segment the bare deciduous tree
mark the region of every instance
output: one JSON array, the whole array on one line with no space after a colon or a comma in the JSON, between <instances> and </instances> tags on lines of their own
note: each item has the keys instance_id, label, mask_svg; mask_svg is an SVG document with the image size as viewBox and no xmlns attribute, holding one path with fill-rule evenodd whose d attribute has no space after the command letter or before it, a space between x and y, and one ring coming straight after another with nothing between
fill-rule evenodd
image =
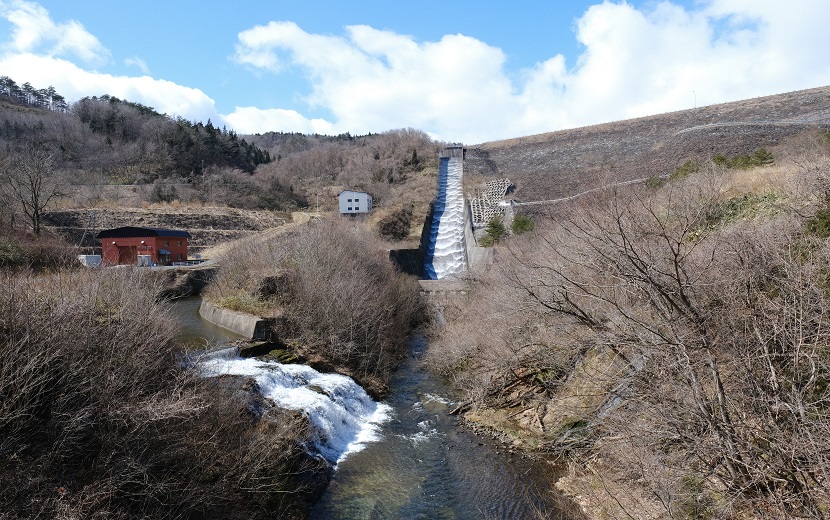
<instances>
[{"instance_id":1,"label":"bare deciduous tree","mask_svg":"<svg viewBox=\"0 0 830 520\"><path fill-rule=\"evenodd\" d=\"M17 153L3 158L0 166L4 189L8 192L8 196L18 205L26 216L33 231L36 235L40 234L43 211L55 197L59 195L59 186L56 179L52 153L44 148L32 145Z\"/></svg>"},{"instance_id":2,"label":"bare deciduous tree","mask_svg":"<svg viewBox=\"0 0 830 520\"><path fill-rule=\"evenodd\" d=\"M618 461L630 472L643 467L662 467L661 473L639 476L656 483L651 490L662 499L672 517L688 515L689 502L676 499L692 480L713 497L716 491L758 513L768 507L782 515L820 516L828 500L826 431L830 423L824 389L830 377L825 351L830 335L824 324L828 303L824 270L829 253L825 243L799 235L797 223L785 219L769 225L746 224L730 231L706 231L707 210L715 200L698 191L671 188L657 196L611 197L606 210L581 213L566 221L544 253L552 260L525 268L514 280L546 311L575 320L584 333L579 342L612 346L629 365L616 396L606 401L603 417L594 418L608 436L627 446L614 452Z\"/></svg>"},{"instance_id":3,"label":"bare deciduous tree","mask_svg":"<svg viewBox=\"0 0 830 520\"><path fill-rule=\"evenodd\" d=\"M523 326L518 334L484 308L483 318L454 328L466 337L449 341L457 364L448 371L462 375L467 369L490 376L479 379L479 399L495 399L521 374L534 374L536 387L544 374L551 408L562 410L569 395L561 390L582 377L582 389L598 389L594 396L581 395L583 406L573 420L582 428L584 456L603 460L603 470L595 475L607 490L629 490L633 482L674 518L718 516L823 517L830 502L827 474L830 469L830 416L826 389L830 383L830 329L826 325L830 302L827 269L830 251L826 241L805 231L802 217L781 211L773 218L733 222L723 225L717 174L666 186L660 190L630 189L557 210L557 219L548 229L501 250L494 282L511 286L512 324ZM573 450L573 431L557 429L545 430L551 449ZM487 335L471 336L464 331L487 323ZM511 342L516 353L512 355L498 343ZM512 358L512 363L495 361L501 356ZM529 352L516 350L523 345L533 345ZM595 362L607 351L606 363ZM527 326L540 323L536 332Z\"/></svg>"}]
</instances>

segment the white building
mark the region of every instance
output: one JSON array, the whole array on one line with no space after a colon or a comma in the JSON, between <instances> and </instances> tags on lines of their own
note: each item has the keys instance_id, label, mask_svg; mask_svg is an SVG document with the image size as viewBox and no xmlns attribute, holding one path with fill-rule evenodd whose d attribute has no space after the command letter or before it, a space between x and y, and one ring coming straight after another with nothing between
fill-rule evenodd
<instances>
[{"instance_id":1,"label":"white building","mask_svg":"<svg viewBox=\"0 0 830 520\"><path fill-rule=\"evenodd\" d=\"M372 197L368 193L348 190L346 190L339 193L338 197L339 205L339 212L342 214L355 214L368 213L372 207Z\"/></svg>"}]
</instances>

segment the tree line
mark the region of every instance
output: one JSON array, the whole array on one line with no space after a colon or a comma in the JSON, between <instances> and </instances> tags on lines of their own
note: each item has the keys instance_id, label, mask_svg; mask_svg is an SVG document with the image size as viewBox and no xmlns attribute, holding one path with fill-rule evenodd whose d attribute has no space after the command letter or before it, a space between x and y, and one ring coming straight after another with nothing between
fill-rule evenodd
<instances>
[{"instance_id":1,"label":"tree line","mask_svg":"<svg viewBox=\"0 0 830 520\"><path fill-rule=\"evenodd\" d=\"M270 154L225 128L217 128L212 123L192 122L162 114L150 107L111 96L87 97L69 105L54 88L36 89L26 82L21 88L9 77L0 77L0 100L7 100L0 113L0 196L3 200L0 221L5 221L13 227L16 221L25 221L36 235L40 233L42 215L47 206L76 186L112 184L142 184L178 182L199 187L207 173L221 178L234 177L233 186L245 185L245 176L251 176L258 166L271 161ZM276 195L268 197L265 204L284 203L298 205L288 189L276 184ZM257 187L242 187L249 193L263 191ZM11 108L21 104L31 108L26 110ZM164 194L165 189L150 192Z\"/></svg>"},{"instance_id":2,"label":"tree line","mask_svg":"<svg viewBox=\"0 0 830 520\"><path fill-rule=\"evenodd\" d=\"M44 110L24 111L6 109L0 115L0 144L8 153L33 143L52 152L59 168L80 171L96 170L111 182L130 183L152 182L155 178L169 176L199 176L207 167L226 167L252 174L258 165L271 162L269 153L239 137L234 131L216 127L211 123L193 122L159 113L151 107L110 96L87 97L68 105L53 87L37 90L28 83L19 88L9 77L0 77L0 93L10 100Z\"/></svg>"},{"instance_id":3,"label":"tree line","mask_svg":"<svg viewBox=\"0 0 830 520\"><path fill-rule=\"evenodd\" d=\"M13 80L6 76L0 76L0 94L16 102L36 107L64 112L68 109L68 105L64 97L56 92L56 89L51 85L44 89L37 89L27 82L20 86Z\"/></svg>"}]
</instances>

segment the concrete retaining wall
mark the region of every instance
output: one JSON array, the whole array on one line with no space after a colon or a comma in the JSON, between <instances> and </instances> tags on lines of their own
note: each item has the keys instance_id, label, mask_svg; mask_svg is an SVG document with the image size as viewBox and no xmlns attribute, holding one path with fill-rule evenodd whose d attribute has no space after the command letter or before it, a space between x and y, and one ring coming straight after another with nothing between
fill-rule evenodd
<instances>
[{"instance_id":1,"label":"concrete retaining wall","mask_svg":"<svg viewBox=\"0 0 830 520\"><path fill-rule=\"evenodd\" d=\"M468 291L467 282L462 280L448 279L440 280L418 280L421 287L421 294L426 298L428 302L434 306L442 307L450 302L467 295Z\"/></svg>"},{"instance_id":2,"label":"concrete retaining wall","mask_svg":"<svg viewBox=\"0 0 830 520\"><path fill-rule=\"evenodd\" d=\"M478 246L474 235L470 205L467 201L465 204L465 221L464 219L466 256L469 272L474 276L481 275L492 262L494 253L493 248L486 248Z\"/></svg>"},{"instance_id":3,"label":"concrete retaining wall","mask_svg":"<svg viewBox=\"0 0 830 520\"><path fill-rule=\"evenodd\" d=\"M213 324L236 333L248 339L269 339L269 321L265 319L252 315L240 312L233 311L219 307L203 300L201 304L199 312L202 317Z\"/></svg>"}]
</instances>

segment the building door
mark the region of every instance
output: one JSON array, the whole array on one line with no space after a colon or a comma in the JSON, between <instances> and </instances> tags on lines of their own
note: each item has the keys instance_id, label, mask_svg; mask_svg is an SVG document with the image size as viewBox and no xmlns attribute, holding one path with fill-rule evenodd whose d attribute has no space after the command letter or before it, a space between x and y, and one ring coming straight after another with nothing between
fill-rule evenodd
<instances>
[{"instance_id":1,"label":"building door","mask_svg":"<svg viewBox=\"0 0 830 520\"><path fill-rule=\"evenodd\" d=\"M167 250L161 249L158 253L158 259L157 264L165 266L171 264L171 256L172 258L171 252Z\"/></svg>"}]
</instances>

